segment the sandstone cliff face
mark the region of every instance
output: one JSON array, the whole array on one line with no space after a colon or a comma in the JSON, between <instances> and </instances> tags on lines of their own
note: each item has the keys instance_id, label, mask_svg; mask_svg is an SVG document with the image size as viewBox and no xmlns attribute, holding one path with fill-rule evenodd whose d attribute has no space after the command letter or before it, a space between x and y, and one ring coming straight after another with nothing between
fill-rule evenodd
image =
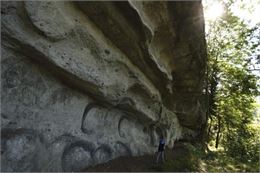
<instances>
[{"instance_id":1,"label":"sandstone cliff face","mask_svg":"<svg viewBox=\"0 0 260 173\"><path fill-rule=\"evenodd\" d=\"M79 171L88 166L104 162L123 155L139 155L155 152L158 138L162 133L166 138L167 143L170 147L174 140L188 136L196 136L205 122L205 113L203 108L202 95L206 58L202 7L200 2L143 2L139 1L121 2L40 2L1 2L1 141L1 171Z\"/></svg>"}]
</instances>

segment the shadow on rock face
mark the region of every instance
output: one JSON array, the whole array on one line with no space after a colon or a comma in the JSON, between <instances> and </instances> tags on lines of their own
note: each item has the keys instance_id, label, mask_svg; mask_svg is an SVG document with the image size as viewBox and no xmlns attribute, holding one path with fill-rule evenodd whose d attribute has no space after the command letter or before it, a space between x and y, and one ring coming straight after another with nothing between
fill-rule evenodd
<instances>
[{"instance_id":1,"label":"shadow on rock face","mask_svg":"<svg viewBox=\"0 0 260 173\"><path fill-rule=\"evenodd\" d=\"M125 144L119 141L117 141L113 147L114 147L114 149L118 155L119 156L132 156L132 153L129 147Z\"/></svg>"},{"instance_id":2,"label":"shadow on rock face","mask_svg":"<svg viewBox=\"0 0 260 173\"><path fill-rule=\"evenodd\" d=\"M94 160L96 160L96 163L102 163L107 161L111 159L112 157L112 152L111 148L107 145L104 144L102 145L96 149L93 153Z\"/></svg>"},{"instance_id":3,"label":"shadow on rock face","mask_svg":"<svg viewBox=\"0 0 260 173\"><path fill-rule=\"evenodd\" d=\"M44 163L44 161L48 157L48 153L46 151L45 147L42 142L43 142L39 134L35 130L29 129L2 129L1 132L1 171L5 172L14 171L20 172L25 171L40 171L43 165L40 163Z\"/></svg>"},{"instance_id":4,"label":"shadow on rock face","mask_svg":"<svg viewBox=\"0 0 260 173\"><path fill-rule=\"evenodd\" d=\"M66 147L62 156L62 167L63 171L79 171L83 169L85 167L94 163L93 160L93 152L95 148L94 144L91 143L86 141L77 141L67 146Z\"/></svg>"}]
</instances>

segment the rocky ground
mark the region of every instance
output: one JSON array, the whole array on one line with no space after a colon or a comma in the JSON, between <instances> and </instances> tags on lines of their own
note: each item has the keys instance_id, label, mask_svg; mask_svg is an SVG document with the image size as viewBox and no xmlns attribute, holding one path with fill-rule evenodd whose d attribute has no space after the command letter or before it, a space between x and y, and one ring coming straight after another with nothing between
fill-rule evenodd
<instances>
[{"instance_id":1,"label":"rocky ground","mask_svg":"<svg viewBox=\"0 0 260 173\"><path fill-rule=\"evenodd\" d=\"M179 165L180 161L180 158L189 157L189 152L187 148L181 143L177 143L174 147L174 149L173 150L169 149L166 150L166 162L163 164L156 164L156 154L152 155L148 155L136 157L130 157L132 156L124 157L120 157L103 164L98 165L93 167L89 167L83 170L85 172L152 172L159 171L184 172L188 171L189 172L188 168L183 165ZM172 170L168 170L169 168L169 164L174 164L170 166Z\"/></svg>"},{"instance_id":2,"label":"rocky ground","mask_svg":"<svg viewBox=\"0 0 260 173\"><path fill-rule=\"evenodd\" d=\"M203 149L200 144L198 146L197 144L193 145L183 142L177 142L174 147L173 150L169 149L166 150L166 162L162 164L156 164L155 160L156 155L148 155L137 157L121 157L103 164L98 165L93 167L89 167L81 171L92 172L259 172L259 164L248 164L240 162L231 157L227 155L220 149L217 150L211 147L207 153L203 152Z\"/></svg>"}]
</instances>

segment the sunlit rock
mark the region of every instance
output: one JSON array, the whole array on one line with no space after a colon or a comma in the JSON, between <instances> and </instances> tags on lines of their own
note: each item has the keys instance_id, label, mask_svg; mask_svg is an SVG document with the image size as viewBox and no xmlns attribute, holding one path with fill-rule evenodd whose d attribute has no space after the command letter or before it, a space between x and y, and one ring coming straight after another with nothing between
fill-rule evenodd
<instances>
[{"instance_id":1,"label":"sunlit rock","mask_svg":"<svg viewBox=\"0 0 260 173\"><path fill-rule=\"evenodd\" d=\"M1 88L1 127L2 131L1 156L1 171L80 171L86 167L105 162L120 156L134 156L152 153L156 150L157 143L160 135L165 135L168 147L172 146L174 140L185 137L196 137L200 132L202 126L205 122L205 112L203 98L203 87L206 59L204 24L201 2L143 2L139 1L123 2L100 2L68 1L64 2L58 1L48 2L42 1L8 2L1 2Z\"/></svg>"}]
</instances>

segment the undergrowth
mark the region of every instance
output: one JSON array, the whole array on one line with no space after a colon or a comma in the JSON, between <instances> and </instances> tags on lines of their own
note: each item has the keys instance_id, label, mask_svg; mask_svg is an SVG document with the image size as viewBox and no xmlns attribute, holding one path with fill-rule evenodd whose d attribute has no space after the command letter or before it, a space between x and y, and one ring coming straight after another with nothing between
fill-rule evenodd
<instances>
[{"instance_id":1,"label":"undergrowth","mask_svg":"<svg viewBox=\"0 0 260 173\"><path fill-rule=\"evenodd\" d=\"M218 150L211 148L207 152L199 145L193 145L186 143L184 143L181 150L181 153L176 153L179 155L173 158L169 157L171 153L172 155L177 154L169 150L167 154L166 152L167 159L165 163L153 166L152 169L159 172L259 172L259 163L249 163L251 162L244 163L233 158L229 156L225 153L223 149L218 149Z\"/></svg>"}]
</instances>

